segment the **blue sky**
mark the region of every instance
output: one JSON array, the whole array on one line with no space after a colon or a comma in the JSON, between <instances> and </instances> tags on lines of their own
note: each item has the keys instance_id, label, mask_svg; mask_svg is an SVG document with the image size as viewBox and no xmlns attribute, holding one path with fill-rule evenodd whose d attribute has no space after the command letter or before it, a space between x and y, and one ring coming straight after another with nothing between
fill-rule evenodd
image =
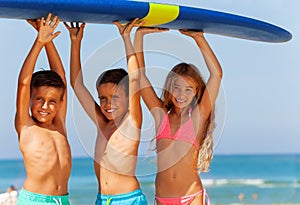
<instances>
[{"instance_id":1,"label":"blue sky","mask_svg":"<svg viewBox=\"0 0 300 205\"><path fill-rule=\"evenodd\" d=\"M263 0L259 1L247 0L240 1L226 0L211 0L207 1L185 0L185 5L227 12L263 20L285 28L293 34L293 39L286 43L276 44L257 42L207 34L206 37L218 58L223 68L224 75L222 87L217 105L217 123L215 153L219 154L296 153L300 153L300 93L300 68L300 27L299 23L300 15L300 2L296 0ZM21 154L19 150L17 138L14 128L15 98L18 73L25 58L35 38L36 32L23 20L16 20L0 19L0 54L1 58L0 62L1 102L0 111L1 115L0 134L0 158L20 158ZM124 61L123 45L116 28L111 25L105 25L87 24L82 47L82 58L88 87L94 92L94 79L101 71L95 69L99 63L99 56L101 56L101 66L108 67L125 66ZM156 34L146 38L145 47L150 50L147 56L147 65L155 67L150 75L159 83L163 83L163 78L158 78L163 70L164 73L180 60L192 62L202 69L203 60L191 40L174 31L165 34ZM80 109L71 89L69 89L69 105L67 122L69 139L73 156L87 156L92 153L95 132L93 127ZM62 24L58 28L62 33L55 41L67 72L69 74L69 53L70 45L68 33ZM145 115L144 135L152 131L151 118ZM47 61L44 53L42 53L37 63L37 68L48 67ZM145 135L142 147L144 153L150 138ZM177 0L159 1L155 2L174 3L182 3ZM171 51L174 43L178 44L179 50ZM205 74L206 70L200 69Z\"/></svg>"}]
</instances>

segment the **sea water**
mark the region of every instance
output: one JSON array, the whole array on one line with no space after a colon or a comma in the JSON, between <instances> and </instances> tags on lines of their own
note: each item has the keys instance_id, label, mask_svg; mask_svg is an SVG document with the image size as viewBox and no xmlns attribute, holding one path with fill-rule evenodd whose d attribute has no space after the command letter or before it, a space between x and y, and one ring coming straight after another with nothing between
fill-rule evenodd
<instances>
[{"instance_id":1,"label":"sea water","mask_svg":"<svg viewBox=\"0 0 300 205\"><path fill-rule=\"evenodd\" d=\"M200 175L204 185L210 197L211 203L216 205L241 204L300 204L300 155L217 155L213 158L209 173L201 173ZM95 203L97 192L97 183L93 168L93 159L89 158L78 158L73 160L73 165L69 185L70 202L74 205L88 205ZM14 184L17 188L21 188L26 176L23 161L21 160L0 160L0 193L5 192L6 188ZM137 171L137 176L141 183L142 188L148 200L149 204L153 204L154 192L154 183L156 168L154 159L150 157L144 157L139 159Z\"/></svg>"}]
</instances>

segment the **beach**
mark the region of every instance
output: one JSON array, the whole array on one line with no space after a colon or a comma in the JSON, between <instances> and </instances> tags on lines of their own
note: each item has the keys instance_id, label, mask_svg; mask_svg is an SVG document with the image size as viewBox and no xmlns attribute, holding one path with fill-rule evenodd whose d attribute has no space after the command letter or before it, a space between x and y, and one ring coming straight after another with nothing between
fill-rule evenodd
<instances>
[{"instance_id":1,"label":"beach","mask_svg":"<svg viewBox=\"0 0 300 205\"><path fill-rule=\"evenodd\" d=\"M213 159L211 166L210 172L200 174L204 185L210 197L211 204L218 205L300 205L300 155L216 155ZM93 172L93 160L90 158L74 158L71 176L69 182L69 190L70 200L73 205L87 205L94 204L97 193L97 182ZM0 193L4 193L9 185L14 185L20 189L26 176L22 159L14 160L0 160L0 172L1 176L0 185ZM155 167L154 159L149 158L141 158L138 163L137 174L139 181L140 179L142 189L148 200L149 204L153 204L154 193Z\"/></svg>"}]
</instances>

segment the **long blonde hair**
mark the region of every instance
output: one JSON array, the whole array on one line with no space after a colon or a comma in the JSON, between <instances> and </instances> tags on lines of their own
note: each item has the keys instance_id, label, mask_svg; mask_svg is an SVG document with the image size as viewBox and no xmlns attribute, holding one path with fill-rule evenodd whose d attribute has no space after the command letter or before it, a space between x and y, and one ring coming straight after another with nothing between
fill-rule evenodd
<instances>
[{"instance_id":1,"label":"long blonde hair","mask_svg":"<svg viewBox=\"0 0 300 205\"><path fill-rule=\"evenodd\" d=\"M162 106L167 108L169 111L174 105L172 101L172 87L175 81L179 76L183 76L188 78L192 80L196 86L196 92L195 99L191 103L192 107L194 107L200 103L205 89L206 85L198 69L194 65L185 63L180 63L174 67L169 73L166 79L164 86L163 92L161 97L162 101ZM203 139L200 146L200 150L198 156L197 168L201 171L208 172L210 163L213 157L213 138L212 134L215 127L214 118L214 110L212 110L210 115L206 123Z\"/></svg>"},{"instance_id":2,"label":"long blonde hair","mask_svg":"<svg viewBox=\"0 0 300 205\"><path fill-rule=\"evenodd\" d=\"M213 157L213 132L215 128L215 118L214 109L212 109L211 113L208 119L206 124L206 128L204 132L204 138L199 150L197 167L200 172L208 172L209 170L210 163Z\"/></svg>"}]
</instances>

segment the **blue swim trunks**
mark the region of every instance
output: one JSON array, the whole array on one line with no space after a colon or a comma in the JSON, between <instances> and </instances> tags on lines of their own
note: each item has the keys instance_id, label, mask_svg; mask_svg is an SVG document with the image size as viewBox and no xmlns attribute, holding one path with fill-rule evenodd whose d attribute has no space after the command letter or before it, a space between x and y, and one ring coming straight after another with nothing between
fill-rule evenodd
<instances>
[{"instance_id":1,"label":"blue swim trunks","mask_svg":"<svg viewBox=\"0 0 300 205\"><path fill-rule=\"evenodd\" d=\"M98 192L97 199L95 205L146 205L148 204L146 198L141 189L137 189L137 190L123 194L114 195L110 195L100 194Z\"/></svg>"},{"instance_id":2,"label":"blue swim trunks","mask_svg":"<svg viewBox=\"0 0 300 205\"><path fill-rule=\"evenodd\" d=\"M30 192L23 189L22 189L19 194L18 199L18 204L16 205L70 205L68 198L68 195L58 196L52 196Z\"/></svg>"}]
</instances>

